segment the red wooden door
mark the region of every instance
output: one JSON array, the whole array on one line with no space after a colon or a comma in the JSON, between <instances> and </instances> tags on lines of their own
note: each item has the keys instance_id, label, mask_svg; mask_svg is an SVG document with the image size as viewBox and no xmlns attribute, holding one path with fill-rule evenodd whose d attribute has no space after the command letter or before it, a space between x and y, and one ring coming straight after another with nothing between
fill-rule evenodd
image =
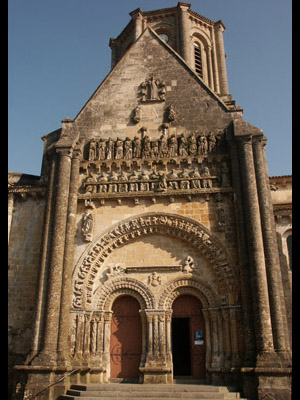
<instances>
[{"instance_id":1,"label":"red wooden door","mask_svg":"<svg viewBox=\"0 0 300 400\"><path fill-rule=\"evenodd\" d=\"M190 365L191 376L196 379L204 379L206 370L205 365L206 360L205 349L205 324L203 315L201 302L196 297L189 295L181 295L173 302L173 311L172 318L176 319L176 324L172 325L178 329L180 329L180 317L184 320L189 319L189 331L190 339L189 341L190 359L191 367Z\"/></svg>"},{"instance_id":2,"label":"red wooden door","mask_svg":"<svg viewBox=\"0 0 300 400\"><path fill-rule=\"evenodd\" d=\"M141 320L139 312L140 307L138 301L134 298L130 296L121 296L114 301L112 309L113 313L111 325L110 355L111 369L111 378L139 378L139 368L141 356L142 342L142 333Z\"/></svg>"}]
</instances>

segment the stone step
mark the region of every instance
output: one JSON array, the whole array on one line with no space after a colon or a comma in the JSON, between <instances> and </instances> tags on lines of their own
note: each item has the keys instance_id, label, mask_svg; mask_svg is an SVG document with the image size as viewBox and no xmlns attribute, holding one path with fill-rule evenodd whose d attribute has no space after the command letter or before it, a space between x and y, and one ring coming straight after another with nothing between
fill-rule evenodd
<instances>
[{"instance_id":1,"label":"stone step","mask_svg":"<svg viewBox=\"0 0 300 400\"><path fill-rule=\"evenodd\" d=\"M229 400L238 399L242 400L238 392L233 392L230 387L222 386L187 384L158 385L154 384L131 384L123 383L113 384L100 384L72 385L65 395L60 396L59 400L76 400L80 397L84 400L99 400L103 399L112 400L157 400L161 399L172 400L182 399L193 400Z\"/></svg>"}]
</instances>

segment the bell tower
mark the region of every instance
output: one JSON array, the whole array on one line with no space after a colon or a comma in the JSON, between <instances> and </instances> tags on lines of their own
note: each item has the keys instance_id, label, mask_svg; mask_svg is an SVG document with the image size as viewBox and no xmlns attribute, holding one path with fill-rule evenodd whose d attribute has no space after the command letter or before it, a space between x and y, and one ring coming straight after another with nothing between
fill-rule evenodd
<instances>
[{"instance_id":1,"label":"bell tower","mask_svg":"<svg viewBox=\"0 0 300 400\"><path fill-rule=\"evenodd\" d=\"M117 38L111 38L109 43L112 50L112 69L120 59L121 59L133 42L135 42L147 27L151 28L163 41L180 55L189 66L203 81L207 86L225 102L227 106L235 105L229 93L226 66L226 56L224 47L223 34L226 28L224 24L221 20L215 22L190 9L191 3L179 2L176 7L155 10L153 11L143 11L139 8L130 13L131 20Z\"/></svg>"}]
</instances>

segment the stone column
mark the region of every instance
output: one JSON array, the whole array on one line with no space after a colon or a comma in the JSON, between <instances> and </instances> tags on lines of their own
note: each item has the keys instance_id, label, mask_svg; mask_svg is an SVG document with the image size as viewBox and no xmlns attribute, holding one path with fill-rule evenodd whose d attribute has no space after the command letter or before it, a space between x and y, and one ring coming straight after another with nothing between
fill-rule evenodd
<instances>
[{"instance_id":1,"label":"stone column","mask_svg":"<svg viewBox=\"0 0 300 400\"><path fill-rule=\"evenodd\" d=\"M153 359L153 315L146 314L148 328L147 330L148 334L147 347L147 358L146 362L152 361Z\"/></svg>"},{"instance_id":2,"label":"stone column","mask_svg":"<svg viewBox=\"0 0 300 400\"><path fill-rule=\"evenodd\" d=\"M171 331L172 315L173 311L172 309L166 311L166 359L168 364L170 364L172 361L172 348Z\"/></svg>"},{"instance_id":3,"label":"stone column","mask_svg":"<svg viewBox=\"0 0 300 400\"><path fill-rule=\"evenodd\" d=\"M218 21L215 25L214 27L215 31L215 38L217 53L218 66L219 76L220 94L225 95L229 94L228 84L227 77L226 62L223 37L223 33L225 29L225 27L222 21Z\"/></svg>"},{"instance_id":4,"label":"stone column","mask_svg":"<svg viewBox=\"0 0 300 400\"><path fill-rule=\"evenodd\" d=\"M267 282L265 265L263 241L261 229L260 213L256 186L255 171L253 160L252 145L252 137L248 135L239 138L238 141L240 157L240 161L245 218L247 239L249 251L250 266L251 286L254 303L253 307L254 311L256 346L258 353L270 352L274 350L271 323Z\"/></svg>"},{"instance_id":5,"label":"stone column","mask_svg":"<svg viewBox=\"0 0 300 400\"><path fill-rule=\"evenodd\" d=\"M204 315L205 325L205 335L206 355L206 368L210 368L211 367L212 357L212 353L211 336L210 319L210 315L209 310L205 309L202 309L203 315Z\"/></svg>"},{"instance_id":6,"label":"stone column","mask_svg":"<svg viewBox=\"0 0 300 400\"><path fill-rule=\"evenodd\" d=\"M283 298L279 257L274 220L273 207L270 196L269 179L266 170L266 166L263 151L263 147L265 140L264 136L260 136L253 139L253 151L255 168L259 203L264 247L268 287L269 293L271 315L274 343L274 347L276 351L285 351L289 346L284 329L281 298Z\"/></svg>"},{"instance_id":7,"label":"stone column","mask_svg":"<svg viewBox=\"0 0 300 400\"><path fill-rule=\"evenodd\" d=\"M231 362L231 355L232 357L231 348L231 344L230 325L230 320L229 309L227 308L222 308L221 310L224 323L224 335L225 337L224 342L225 362L225 367L231 367L232 363Z\"/></svg>"},{"instance_id":8,"label":"stone column","mask_svg":"<svg viewBox=\"0 0 300 400\"><path fill-rule=\"evenodd\" d=\"M53 222L52 239L49 253L50 257L48 283L48 290L46 312L45 319L44 342L44 346L39 358L41 362L45 356L47 363L55 364L57 356L57 345L59 325L59 314L61 297L62 283L62 277L65 237L70 178L71 160L72 152L71 148L56 148L58 160L56 189Z\"/></svg>"},{"instance_id":9,"label":"stone column","mask_svg":"<svg viewBox=\"0 0 300 400\"><path fill-rule=\"evenodd\" d=\"M77 196L79 180L79 171L81 155L81 151L77 148L73 153L69 192L68 210L66 232L64 257L63 276L63 284L61 292L61 300L58 339L58 357L63 362L69 359L70 355L69 351L70 347L70 295L72 288L72 271L73 265L74 243L76 231L75 223L77 207Z\"/></svg>"},{"instance_id":10,"label":"stone column","mask_svg":"<svg viewBox=\"0 0 300 400\"><path fill-rule=\"evenodd\" d=\"M219 81L218 72L218 62L217 55L216 46L214 45L211 52L212 60L212 68L213 76L214 86L213 90L217 93L220 93ZM215 43L215 34L214 29L211 29L211 32L212 42Z\"/></svg>"},{"instance_id":11,"label":"stone column","mask_svg":"<svg viewBox=\"0 0 300 400\"><path fill-rule=\"evenodd\" d=\"M212 349L212 358L211 367L213 368L220 367L220 356L219 345L218 324L218 314L216 309L209 309L211 324L211 329Z\"/></svg>"},{"instance_id":12,"label":"stone column","mask_svg":"<svg viewBox=\"0 0 300 400\"><path fill-rule=\"evenodd\" d=\"M113 313L112 311L108 311L104 313L103 334L104 334L103 341L103 366L106 370L106 377L108 378L110 375L110 345L111 325L111 321Z\"/></svg>"},{"instance_id":13,"label":"stone column","mask_svg":"<svg viewBox=\"0 0 300 400\"><path fill-rule=\"evenodd\" d=\"M187 63L189 65L191 64L190 55L190 49L191 45L189 29L188 10L190 7L190 5L186 3L180 3L179 1L178 5L179 9L179 16L180 38L180 53L181 55Z\"/></svg>"},{"instance_id":14,"label":"stone column","mask_svg":"<svg viewBox=\"0 0 300 400\"><path fill-rule=\"evenodd\" d=\"M211 46L208 45L205 49L206 51L207 64L208 78L208 83L211 90L214 90L213 70L212 67L212 50Z\"/></svg>"}]
</instances>

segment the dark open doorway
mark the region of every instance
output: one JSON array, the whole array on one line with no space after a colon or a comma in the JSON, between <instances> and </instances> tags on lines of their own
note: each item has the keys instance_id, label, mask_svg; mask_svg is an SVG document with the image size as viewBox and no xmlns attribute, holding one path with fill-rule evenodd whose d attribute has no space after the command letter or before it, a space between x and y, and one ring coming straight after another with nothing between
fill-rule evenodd
<instances>
[{"instance_id":1,"label":"dark open doorway","mask_svg":"<svg viewBox=\"0 0 300 400\"><path fill-rule=\"evenodd\" d=\"M173 376L191 376L191 363L190 340L190 329L189 318L172 318L172 344L173 366Z\"/></svg>"}]
</instances>

